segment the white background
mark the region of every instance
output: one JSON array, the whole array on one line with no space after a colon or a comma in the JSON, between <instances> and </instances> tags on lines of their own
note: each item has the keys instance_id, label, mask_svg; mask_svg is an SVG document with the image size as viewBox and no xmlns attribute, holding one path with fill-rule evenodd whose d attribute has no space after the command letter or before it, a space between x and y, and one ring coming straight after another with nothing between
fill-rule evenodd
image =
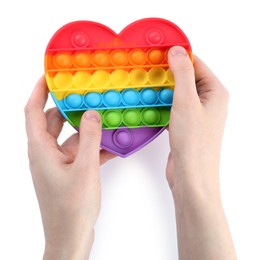
<instances>
[{"instance_id":1,"label":"white background","mask_svg":"<svg viewBox=\"0 0 257 260\"><path fill-rule=\"evenodd\" d=\"M67 23L76 20L91 20L103 23L118 32L124 27L135 20L147 17L160 17L168 19L177 24L188 36L194 52L203 59L222 81L230 93L230 104L222 150L221 171L221 187L223 202L239 259L245 260L257 259L256 241L257 229L257 190L256 186L257 174L256 158L257 154L257 111L256 107L257 85L257 53L257 18L253 0L235 0L223 1L190 0L126 1L117 0L101 1L97 0L43 1L0 1L0 19L1 36L0 40L1 114L0 146L1 152L0 189L0 259L7 260L24 259L28 260L41 259L44 246L44 239L39 210L29 172L23 108L37 80L43 73L44 53L47 43L57 29ZM125 159L117 158L103 166L101 170L102 188L102 209L95 229L96 235L90 260L159 260L178 259L177 252L173 200L165 178L165 167L169 149L167 131L142 150ZM74 130L66 124L62 138L67 137Z\"/></svg>"}]
</instances>

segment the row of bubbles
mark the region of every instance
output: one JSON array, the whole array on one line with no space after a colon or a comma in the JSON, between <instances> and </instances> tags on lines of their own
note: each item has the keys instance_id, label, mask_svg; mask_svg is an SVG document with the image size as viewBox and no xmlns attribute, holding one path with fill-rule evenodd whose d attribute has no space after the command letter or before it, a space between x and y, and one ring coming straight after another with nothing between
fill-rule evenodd
<instances>
[{"instance_id":1,"label":"row of bubbles","mask_svg":"<svg viewBox=\"0 0 257 260\"><path fill-rule=\"evenodd\" d=\"M141 109L135 108L129 108L121 110L120 109L116 110L111 110L99 111L102 117L103 127L107 129L115 129L122 126L134 128L145 126L152 127L161 127L167 125L169 121L170 114L170 110L166 107L167 108L161 107L154 108L145 108Z\"/></svg>"},{"instance_id":2,"label":"row of bubbles","mask_svg":"<svg viewBox=\"0 0 257 260\"><path fill-rule=\"evenodd\" d=\"M126 89L120 92L113 90L109 90L103 93L95 92L90 92L85 95L73 93L66 96L63 100L59 101L61 105L63 101L63 110L93 109L120 108L143 106L171 106L173 98L173 90L169 88L162 88L159 90L152 88L144 88L140 90L132 89Z\"/></svg>"},{"instance_id":3,"label":"row of bubbles","mask_svg":"<svg viewBox=\"0 0 257 260\"><path fill-rule=\"evenodd\" d=\"M52 79L54 89L66 89L73 88L77 89L94 88L100 88L112 86L115 87L131 86L136 87L141 87L147 85L159 85L168 84L174 87L174 78L170 70L159 67L155 67L148 70L148 71L142 68L135 68L128 71L123 69L117 69L110 72L103 70L98 70L91 73L87 71L78 71L73 74L69 72L59 72L54 75Z\"/></svg>"},{"instance_id":4,"label":"row of bubbles","mask_svg":"<svg viewBox=\"0 0 257 260\"><path fill-rule=\"evenodd\" d=\"M74 48L85 48L89 46L90 41L90 37L84 32L78 31L74 31L70 36L70 41ZM145 42L150 45L162 44L164 40L164 35L163 31L158 28L151 28L145 33L144 38Z\"/></svg>"},{"instance_id":5,"label":"row of bubbles","mask_svg":"<svg viewBox=\"0 0 257 260\"><path fill-rule=\"evenodd\" d=\"M57 69L66 69L74 67L78 67L86 68L95 67L100 68L98 67L127 66L154 65L167 63L167 49L155 49L157 48L144 51L140 49L124 50L98 50L90 52L91 51L78 51L74 53L66 52L59 52L48 58L52 57L52 65Z\"/></svg>"}]
</instances>

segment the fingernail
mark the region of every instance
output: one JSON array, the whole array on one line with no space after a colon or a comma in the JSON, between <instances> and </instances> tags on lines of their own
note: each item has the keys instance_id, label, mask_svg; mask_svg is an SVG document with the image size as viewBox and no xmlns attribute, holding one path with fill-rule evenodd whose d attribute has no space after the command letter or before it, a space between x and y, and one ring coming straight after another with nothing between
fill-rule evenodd
<instances>
[{"instance_id":1,"label":"fingernail","mask_svg":"<svg viewBox=\"0 0 257 260\"><path fill-rule=\"evenodd\" d=\"M183 47L179 46L175 46L170 49L170 53L172 56L176 56L181 55L187 56L187 52Z\"/></svg>"},{"instance_id":2,"label":"fingernail","mask_svg":"<svg viewBox=\"0 0 257 260\"><path fill-rule=\"evenodd\" d=\"M85 112L85 115L86 119L98 122L99 124L101 120L100 115L97 111L89 110Z\"/></svg>"}]
</instances>

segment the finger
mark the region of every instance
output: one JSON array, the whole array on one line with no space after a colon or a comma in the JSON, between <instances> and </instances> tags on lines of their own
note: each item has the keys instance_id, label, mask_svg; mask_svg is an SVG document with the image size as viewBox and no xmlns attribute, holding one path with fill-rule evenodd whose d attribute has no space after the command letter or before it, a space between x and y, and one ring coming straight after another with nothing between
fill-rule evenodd
<instances>
[{"instance_id":1,"label":"finger","mask_svg":"<svg viewBox=\"0 0 257 260\"><path fill-rule=\"evenodd\" d=\"M83 115L81 119L79 134L79 146L78 153L76 158L76 162L81 165L79 166L85 167L89 165L95 165L99 166L99 158L100 144L102 132L102 123L100 114L96 111L91 110L87 110Z\"/></svg>"},{"instance_id":2,"label":"finger","mask_svg":"<svg viewBox=\"0 0 257 260\"><path fill-rule=\"evenodd\" d=\"M49 134L50 134L56 139L58 138L63 127L64 122L66 121L64 117L61 114L59 110L55 107L46 111L45 116L46 116L47 124L47 130Z\"/></svg>"},{"instance_id":3,"label":"finger","mask_svg":"<svg viewBox=\"0 0 257 260\"><path fill-rule=\"evenodd\" d=\"M44 112L44 108L47 101L48 94L48 90L44 76L42 76L37 83L25 107L26 130L27 132L28 140L39 140L41 139L37 136L41 136L43 132L47 130L47 125Z\"/></svg>"},{"instance_id":4,"label":"finger","mask_svg":"<svg viewBox=\"0 0 257 260\"><path fill-rule=\"evenodd\" d=\"M189 56L186 50L182 47L178 46L174 46L169 50L168 57L169 65L174 77L175 81L173 104L175 107L178 103L180 107L182 105L188 106L188 104L199 100L197 92L195 83L194 68Z\"/></svg>"},{"instance_id":5,"label":"finger","mask_svg":"<svg viewBox=\"0 0 257 260\"><path fill-rule=\"evenodd\" d=\"M65 163L69 164L74 162L75 159L78 152L79 140L79 135L80 134L76 133L72 135L66 140L64 142L61 146L61 149L63 153L64 153L66 157L66 161Z\"/></svg>"},{"instance_id":6,"label":"finger","mask_svg":"<svg viewBox=\"0 0 257 260\"><path fill-rule=\"evenodd\" d=\"M205 63L201 60L198 56L194 55L194 63L195 73L196 83L201 83L203 81L218 80L218 79ZM210 85L206 87L212 88L212 86Z\"/></svg>"},{"instance_id":7,"label":"finger","mask_svg":"<svg viewBox=\"0 0 257 260\"><path fill-rule=\"evenodd\" d=\"M194 65L195 69L196 83L198 94L202 102L208 101L210 97L216 97L220 98L220 96L223 96L226 91L225 87L223 85L220 81L216 76L209 68L199 57L195 56L194 57ZM214 93L217 94L222 94L220 95L213 95Z\"/></svg>"},{"instance_id":8,"label":"finger","mask_svg":"<svg viewBox=\"0 0 257 260\"><path fill-rule=\"evenodd\" d=\"M79 142L79 137L77 133L68 138L61 146L62 150L67 157L68 158L66 163L72 163L77 155ZM100 151L100 165L101 165L116 157L118 156L106 150L102 149Z\"/></svg>"},{"instance_id":9,"label":"finger","mask_svg":"<svg viewBox=\"0 0 257 260\"><path fill-rule=\"evenodd\" d=\"M118 156L110 152L103 149L101 149L100 152L100 165L101 165L116 157Z\"/></svg>"}]
</instances>

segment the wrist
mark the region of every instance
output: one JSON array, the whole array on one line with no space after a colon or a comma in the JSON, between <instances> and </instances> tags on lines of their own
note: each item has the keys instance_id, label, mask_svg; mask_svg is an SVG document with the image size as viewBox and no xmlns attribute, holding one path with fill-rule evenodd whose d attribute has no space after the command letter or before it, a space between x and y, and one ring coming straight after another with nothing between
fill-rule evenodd
<instances>
[{"instance_id":1,"label":"wrist","mask_svg":"<svg viewBox=\"0 0 257 260\"><path fill-rule=\"evenodd\" d=\"M68 238L68 237L61 240L58 240L46 241L45 246L45 248L43 260L86 260L90 257L89 256L94 239L94 231L89 232L91 233L84 234L76 239L77 238Z\"/></svg>"},{"instance_id":2,"label":"wrist","mask_svg":"<svg viewBox=\"0 0 257 260\"><path fill-rule=\"evenodd\" d=\"M174 157L173 159L170 153L166 169L166 175L168 183L172 192L175 204L176 203L184 204L188 200L192 200L192 202L202 201L202 202L211 200L218 201L220 200L220 194L219 171L219 162L214 161L209 163L209 165L206 163L199 163L199 160L188 160L187 163L184 161L182 162L178 160L174 164Z\"/></svg>"},{"instance_id":3,"label":"wrist","mask_svg":"<svg viewBox=\"0 0 257 260\"><path fill-rule=\"evenodd\" d=\"M172 186L170 185L176 210L183 211L192 211L211 208L222 208L222 205L218 180L216 178L210 182L210 180L206 181L202 179L197 181L190 179L186 181L182 180L178 183L173 184Z\"/></svg>"}]
</instances>

